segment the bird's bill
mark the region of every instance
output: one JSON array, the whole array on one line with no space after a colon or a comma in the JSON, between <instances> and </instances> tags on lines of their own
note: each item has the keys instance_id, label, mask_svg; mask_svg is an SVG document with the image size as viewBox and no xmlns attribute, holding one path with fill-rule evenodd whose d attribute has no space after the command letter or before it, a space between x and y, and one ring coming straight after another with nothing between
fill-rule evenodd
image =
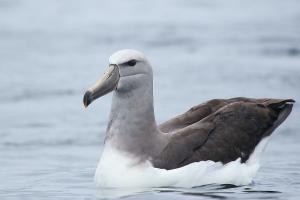
<instances>
[{"instance_id":1,"label":"bird's bill","mask_svg":"<svg viewBox=\"0 0 300 200\"><path fill-rule=\"evenodd\" d=\"M112 91L116 88L120 77L119 72L118 66L116 65L111 64L108 68L104 74L92 87L87 90L84 96L83 101L84 106L87 107L91 102L100 97Z\"/></svg>"}]
</instances>

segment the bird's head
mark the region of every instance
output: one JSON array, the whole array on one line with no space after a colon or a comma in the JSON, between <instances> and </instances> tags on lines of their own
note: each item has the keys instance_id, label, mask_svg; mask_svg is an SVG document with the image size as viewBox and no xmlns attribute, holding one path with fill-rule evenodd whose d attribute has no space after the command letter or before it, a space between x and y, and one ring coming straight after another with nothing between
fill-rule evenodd
<instances>
[{"instance_id":1,"label":"bird's head","mask_svg":"<svg viewBox=\"0 0 300 200\"><path fill-rule=\"evenodd\" d=\"M99 80L91 87L87 90L84 96L83 101L85 108L92 102L96 99L105 95L112 91L123 93L127 93L143 85L145 81L152 80L152 69L150 64L147 60L143 53L135 50L129 49L128 49L118 51L109 57L109 64L108 68Z\"/></svg>"}]
</instances>

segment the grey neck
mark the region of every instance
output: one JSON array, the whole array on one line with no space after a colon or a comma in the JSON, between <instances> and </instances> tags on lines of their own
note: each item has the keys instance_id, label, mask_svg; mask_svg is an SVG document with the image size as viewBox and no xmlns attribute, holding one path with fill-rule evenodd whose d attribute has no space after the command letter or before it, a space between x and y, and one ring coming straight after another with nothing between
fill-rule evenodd
<instances>
[{"instance_id":1,"label":"grey neck","mask_svg":"<svg viewBox=\"0 0 300 200\"><path fill-rule=\"evenodd\" d=\"M153 88L152 77L143 77L143 82L139 83L138 81L128 80L125 77L122 81L123 86L114 91L109 123L107 129L107 134L106 141L113 145L114 147L119 149L146 159L147 157L152 156L162 149L165 142L163 134L161 134L157 127L154 114L153 99Z\"/></svg>"}]
</instances>

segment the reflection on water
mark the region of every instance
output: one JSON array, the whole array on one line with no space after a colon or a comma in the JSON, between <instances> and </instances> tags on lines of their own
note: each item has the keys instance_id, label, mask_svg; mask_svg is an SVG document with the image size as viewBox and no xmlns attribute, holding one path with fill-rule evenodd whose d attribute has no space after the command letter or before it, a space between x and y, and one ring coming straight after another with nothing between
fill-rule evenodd
<instances>
[{"instance_id":1,"label":"reflection on water","mask_svg":"<svg viewBox=\"0 0 300 200\"><path fill-rule=\"evenodd\" d=\"M97 196L102 199L109 199L139 197L141 198L146 195L161 194L165 194L169 195L172 194L187 197L191 196L212 199L230 199L236 197L245 197L250 199L254 197L258 199L261 195L264 199L267 197L278 197L278 195L283 193L279 191L269 190L257 190L252 188L248 186L241 186L227 185L229 184L223 185L217 185L212 184L208 185L191 188L154 188L142 189L138 188L124 189L110 188L97 190Z\"/></svg>"},{"instance_id":2,"label":"reflection on water","mask_svg":"<svg viewBox=\"0 0 300 200\"><path fill-rule=\"evenodd\" d=\"M300 187L299 126L300 111L297 103L288 120L276 131L264 155L261 169L251 185L238 187L227 185L209 185L190 189L176 188L152 188L146 191L114 189L101 191L96 188L93 179L96 166L100 156L110 105L110 96L98 100L87 110L83 109L82 98L84 92L101 74L107 66L109 55L118 49L134 48L145 52L154 67L154 89L156 118L158 122L164 121L208 99L217 98L227 98L236 96L289 98L300 99L300 28L299 23L300 9L300 0L279 1L263 0L258 1L248 0L241 2L233 0L221 1L214 0L192 1L177 0L127 1L114 0L105 2L94 0L83 1L23 0L0 0L0 137L0 199L102 199L106 197L123 197L127 199L285 199L298 199Z\"/></svg>"},{"instance_id":3,"label":"reflection on water","mask_svg":"<svg viewBox=\"0 0 300 200\"><path fill-rule=\"evenodd\" d=\"M149 189L143 188L145 189L139 188L100 188L102 189L97 189L97 197L99 197L101 199L112 199L128 197L147 194L155 191L156 190L151 188Z\"/></svg>"}]
</instances>

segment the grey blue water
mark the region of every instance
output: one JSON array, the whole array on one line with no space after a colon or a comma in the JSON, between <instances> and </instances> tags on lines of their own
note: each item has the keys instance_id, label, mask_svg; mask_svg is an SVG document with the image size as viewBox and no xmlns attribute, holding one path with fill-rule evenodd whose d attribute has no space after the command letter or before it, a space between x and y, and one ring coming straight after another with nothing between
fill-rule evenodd
<instances>
[{"instance_id":1,"label":"grey blue water","mask_svg":"<svg viewBox=\"0 0 300 200\"><path fill-rule=\"evenodd\" d=\"M110 106L111 96L106 96L98 100L87 109L83 107L82 100L85 90L99 78L108 65L108 58L114 51L125 48L133 48L144 52L152 63L154 70L154 93L156 117L158 122L162 122L206 100L214 98L227 98L239 96L254 97L292 98L300 102L300 0L247 0L243 1L231 0L189 0L144 1L136 0L125 1L69 0L0 0L0 199L9 200L26 199L101 199L93 181L94 172L101 153ZM300 192L300 103L296 103L293 112L283 125L276 130L264 154L261 168L251 185L236 187L228 185L210 185L189 189L171 188L163 190L159 189L123 198L128 199L298 199Z\"/></svg>"}]
</instances>

